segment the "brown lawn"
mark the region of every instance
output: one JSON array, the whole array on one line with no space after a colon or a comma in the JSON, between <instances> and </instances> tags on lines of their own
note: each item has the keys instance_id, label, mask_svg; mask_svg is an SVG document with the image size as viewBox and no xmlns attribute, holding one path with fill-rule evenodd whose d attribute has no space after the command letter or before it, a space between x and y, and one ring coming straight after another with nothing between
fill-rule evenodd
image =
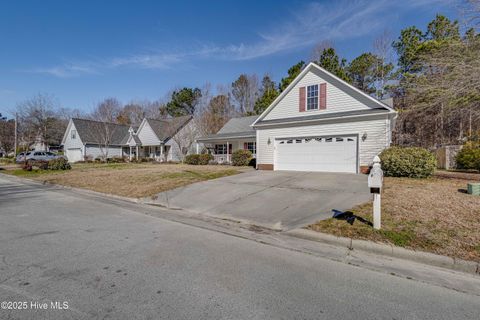
<instances>
[{"instance_id":1,"label":"brown lawn","mask_svg":"<svg viewBox=\"0 0 480 320\"><path fill-rule=\"evenodd\" d=\"M332 219L322 221L307 227L313 230L333 234L339 236L385 242L409 248L470 260L480 261L480 197L466 194L466 186L468 181L480 182L480 175L468 176L469 180L458 178L453 175L428 179L385 178L385 186L382 196L382 230L376 231L371 227L358 221L351 225L345 221ZM352 209L355 214L372 222L372 206L370 202Z\"/></svg>"},{"instance_id":2,"label":"brown lawn","mask_svg":"<svg viewBox=\"0 0 480 320\"><path fill-rule=\"evenodd\" d=\"M72 170L62 171L43 171L37 170L30 172L24 171L15 166L6 167L2 172L67 186L83 188L105 193L137 198L155 195L160 192L187 185L192 183L236 174L249 169L217 165L197 166L180 164L132 163L116 163L102 164L74 164Z\"/></svg>"}]
</instances>

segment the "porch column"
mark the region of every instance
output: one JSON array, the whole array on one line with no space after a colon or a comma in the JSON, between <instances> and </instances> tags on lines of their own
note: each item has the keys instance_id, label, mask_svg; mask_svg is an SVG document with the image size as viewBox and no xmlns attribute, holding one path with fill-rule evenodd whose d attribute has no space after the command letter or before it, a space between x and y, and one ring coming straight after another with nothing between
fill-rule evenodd
<instances>
[{"instance_id":1,"label":"porch column","mask_svg":"<svg viewBox=\"0 0 480 320\"><path fill-rule=\"evenodd\" d=\"M131 162L132 158L132 146L129 146L129 150L130 150L129 155L129 159Z\"/></svg>"},{"instance_id":2,"label":"porch column","mask_svg":"<svg viewBox=\"0 0 480 320\"><path fill-rule=\"evenodd\" d=\"M226 151L227 155L226 159L227 157L227 162L230 162L229 146L229 142L227 140L226 145Z\"/></svg>"},{"instance_id":3,"label":"porch column","mask_svg":"<svg viewBox=\"0 0 480 320\"><path fill-rule=\"evenodd\" d=\"M162 162L164 161L163 156L163 151L164 147L162 143L160 146L160 161Z\"/></svg>"},{"instance_id":4,"label":"porch column","mask_svg":"<svg viewBox=\"0 0 480 320\"><path fill-rule=\"evenodd\" d=\"M200 143L196 142L196 154L199 154L199 144Z\"/></svg>"},{"instance_id":5,"label":"porch column","mask_svg":"<svg viewBox=\"0 0 480 320\"><path fill-rule=\"evenodd\" d=\"M138 162L139 156L139 148L137 144L136 149L136 159Z\"/></svg>"}]
</instances>

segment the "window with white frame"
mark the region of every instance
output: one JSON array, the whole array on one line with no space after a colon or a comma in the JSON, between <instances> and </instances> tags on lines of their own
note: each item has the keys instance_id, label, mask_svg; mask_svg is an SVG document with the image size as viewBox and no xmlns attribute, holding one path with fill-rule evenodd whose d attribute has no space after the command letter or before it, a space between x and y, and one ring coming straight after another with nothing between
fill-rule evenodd
<instances>
[{"instance_id":1,"label":"window with white frame","mask_svg":"<svg viewBox=\"0 0 480 320\"><path fill-rule=\"evenodd\" d=\"M215 154L219 155L226 154L227 154L227 144L216 144L215 147ZM229 144L228 153L231 154L232 152L232 144Z\"/></svg>"},{"instance_id":2,"label":"window with white frame","mask_svg":"<svg viewBox=\"0 0 480 320\"><path fill-rule=\"evenodd\" d=\"M250 151L252 154L256 154L256 142L249 142L245 143L245 149Z\"/></svg>"},{"instance_id":3,"label":"window with white frame","mask_svg":"<svg viewBox=\"0 0 480 320\"><path fill-rule=\"evenodd\" d=\"M307 86L306 107L307 110L318 110L319 92L319 84L315 85Z\"/></svg>"},{"instance_id":4,"label":"window with white frame","mask_svg":"<svg viewBox=\"0 0 480 320\"><path fill-rule=\"evenodd\" d=\"M76 139L76 130L71 130L71 139Z\"/></svg>"}]
</instances>

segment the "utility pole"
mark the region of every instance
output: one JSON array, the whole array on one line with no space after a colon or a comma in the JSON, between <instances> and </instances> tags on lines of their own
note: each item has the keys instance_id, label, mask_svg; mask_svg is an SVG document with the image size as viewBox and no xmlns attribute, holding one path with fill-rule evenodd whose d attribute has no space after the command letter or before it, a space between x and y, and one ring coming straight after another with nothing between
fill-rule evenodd
<instances>
[{"instance_id":1,"label":"utility pole","mask_svg":"<svg viewBox=\"0 0 480 320\"><path fill-rule=\"evenodd\" d=\"M16 159L17 153L17 129L18 117L17 113L15 113L15 117L14 128L15 126L14 133L14 156Z\"/></svg>"}]
</instances>

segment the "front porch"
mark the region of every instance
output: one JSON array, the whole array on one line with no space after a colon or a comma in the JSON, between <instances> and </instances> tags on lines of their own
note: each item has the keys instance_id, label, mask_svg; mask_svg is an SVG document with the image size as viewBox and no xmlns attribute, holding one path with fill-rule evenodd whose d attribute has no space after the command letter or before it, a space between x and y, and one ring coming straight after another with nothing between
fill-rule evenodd
<instances>
[{"instance_id":1,"label":"front porch","mask_svg":"<svg viewBox=\"0 0 480 320\"><path fill-rule=\"evenodd\" d=\"M137 145L131 145L124 148L124 152L128 157L130 161L144 159L153 159L154 161L163 162L170 161L171 159L170 151L172 146L165 145L160 145L147 146Z\"/></svg>"},{"instance_id":2,"label":"front porch","mask_svg":"<svg viewBox=\"0 0 480 320\"><path fill-rule=\"evenodd\" d=\"M238 150L249 150L252 154L255 159L256 157L256 144L255 137L251 138L243 138L223 140L213 140L208 141L199 139L197 142L197 153L200 153L199 143L203 143L204 147L208 153L212 155L214 161L220 164L226 164L231 163L232 157L232 153Z\"/></svg>"}]
</instances>

